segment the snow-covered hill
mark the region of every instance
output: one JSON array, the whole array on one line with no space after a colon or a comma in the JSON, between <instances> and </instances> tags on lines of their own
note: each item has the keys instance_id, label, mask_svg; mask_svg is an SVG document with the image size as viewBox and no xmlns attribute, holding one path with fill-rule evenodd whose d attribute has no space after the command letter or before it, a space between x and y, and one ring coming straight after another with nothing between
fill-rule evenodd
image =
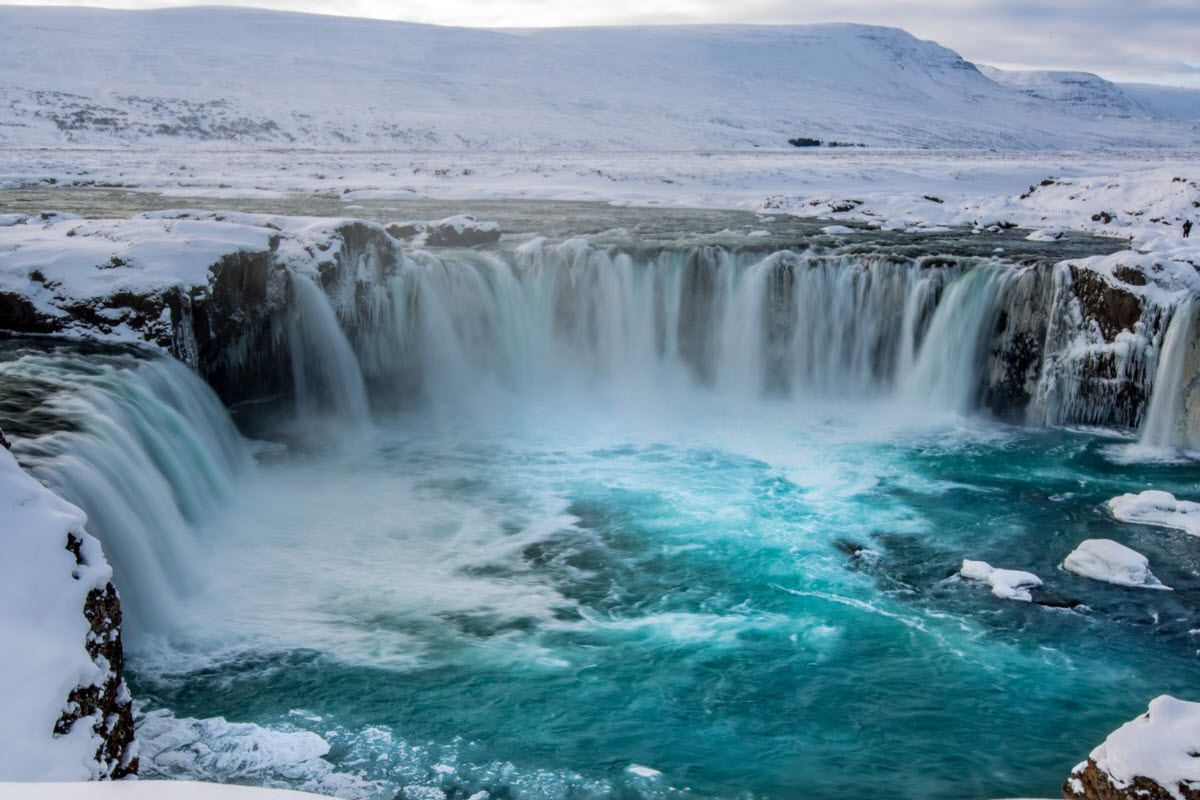
<instances>
[{"instance_id":1,"label":"snow-covered hill","mask_svg":"<svg viewBox=\"0 0 1200 800\"><path fill-rule=\"evenodd\" d=\"M1116 84L1092 73L1067 71L1010 71L979 65L980 72L997 83L1015 89L1029 96L1069 106L1082 114L1102 115L1106 117L1136 117L1166 119L1195 122L1200 119L1200 90L1145 84Z\"/></svg>"},{"instance_id":2,"label":"snow-covered hill","mask_svg":"<svg viewBox=\"0 0 1200 800\"><path fill-rule=\"evenodd\" d=\"M229 142L235 145L333 148L551 150L786 147L787 139L800 136L877 146L1039 148L1168 146L1200 143L1200 122L1183 119L1177 97L1169 115L1135 99L1115 105L1104 95L1070 100L992 80L954 52L896 29L851 25L767 27L737 26L483 30L225 8L198 8L132 12L89 9L1 7L0 17L0 146L114 145L173 146Z\"/></svg>"}]
</instances>

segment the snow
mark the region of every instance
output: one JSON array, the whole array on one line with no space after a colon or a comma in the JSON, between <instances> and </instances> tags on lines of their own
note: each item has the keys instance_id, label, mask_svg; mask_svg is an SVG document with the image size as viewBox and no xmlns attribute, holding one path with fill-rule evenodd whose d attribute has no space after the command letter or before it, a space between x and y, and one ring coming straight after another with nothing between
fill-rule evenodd
<instances>
[{"instance_id":1,"label":"snow","mask_svg":"<svg viewBox=\"0 0 1200 800\"><path fill-rule=\"evenodd\" d=\"M1059 228L1051 228L1033 231L1026 237L1028 241L1047 242L1054 242L1065 238L1066 232Z\"/></svg>"},{"instance_id":2,"label":"snow","mask_svg":"<svg viewBox=\"0 0 1200 800\"><path fill-rule=\"evenodd\" d=\"M1173 494L1158 490L1148 490L1137 494L1125 494L1109 500L1107 505L1114 517L1121 521L1182 530L1194 536L1200 536L1200 503L1177 499Z\"/></svg>"},{"instance_id":3,"label":"snow","mask_svg":"<svg viewBox=\"0 0 1200 800\"><path fill-rule=\"evenodd\" d=\"M1128 788L1136 776L1146 777L1163 787L1177 800L1185 800L1179 785L1189 786L1193 791L1200 788L1200 760L1193 755L1200 750L1200 703L1183 701L1164 694L1152 700L1146 713L1122 726L1091 752L1090 759L1120 788ZM1086 767L1086 762L1075 767L1072 774L1078 774Z\"/></svg>"},{"instance_id":4,"label":"snow","mask_svg":"<svg viewBox=\"0 0 1200 800\"><path fill-rule=\"evenodd\" d=\"M1117 542L1107 539L1090 539L1084 541L1068 555L1062 564L1063 569L1088 578L1122 586L1158 589L1170 589L1157 579L1149 569L1148 559L1143 555Z\"/></svg>"},{"instance_id":5,"label":"snow","mask_svg":"<svg viewBox=\"0 0 1200 800\"><path fill-rule=\"evenodd\" d=\"M835 235L852 234L856 232L856 230L847 226L839 225L832 225L821 228L825 234Z\"/></svg>"},{"instance_id":6,"label":"snow","mask_svg":"<svg viewBox=\"0 0 1200 800\"><path fill-rule=\"evenodd\" d=\"M18 224L0 228L0 292L12 292L27 298L39 313L62 320L66 332L93 338L101 333L109 340L143 341L149 332L130 329L115 311L110 330L100 331L88 323L79 326L66 309L80 302L103 301L116 295L152 296L173 288L208 290L211 267L223 257L240 252L274 252L275 260L298 272L314 275L325 253L340 241L338 227L356 220L207 211L175 210L142 213L130 219L85 220L70 219L54 214L33 216ZM108 310L100 307L96 313L103 318Z\"/></svg>"},{"instance_id":7,"label":"snow","mask_svg":"<svg viewBox=\"0 0 1200 800\"><path fill-rule=\"evenodd\" d=\"M750 149L787 146L787 139L802 136L882 147L991 148L1170 147L1200 143L1200 134L1189 119L1175 119L1187 102L1142 104L1115 88L1074 99L989 77L952 51L894 28L861 25L755 26L734 25L486 30L231 8L183 8L142 11L0 6L0 106L6 108L0 143L8 147L146 145L182 150L200 144L347 149L539 151ZM1173 115L1154 116L1165 105Z\"/></svg>"},{"instance_id":8,"label":"snow","mask_svg":"<svg viewBox=\"0 0 1200 800\"><path fill-rule=\"evenodd\" d=\"M273 230L244 224L212 224L207 220L147 218L87 221L57 217L44 222L41 217L33 217L24 222L0 230L0 291L16 291L36 301L55 292L46 285L55 283L74 298L100 298L122 290L142 294L177 286L207 285L209 267L223 255L241 250L267 250Z\"/></svg>"},{"instance_id":9,"label":"snow","mask_svg":"<svg viewBox=\"0 0 1200 800\"><path fill-rule=\"evenodd\" d=\"M1026 602L1032 602L1032 596L1028 590L1042 586L1042 582L1039 577L1029 572L996 568L983 561L964 560L959 574L965 579L987 583L991 588L994 595L1000 598Z\"/></svg>"},{"instance_id":10,"label":"snow","mask_svg":"<svg viewBox=\"0 0 1200 800\"><path fill-rule=\"evenodd\" d=\"M99 542L84 532L84 513L50 492L21 469L12 454L0 445L0 603L4 619L0 629L0 737L0 780L86 780L100 777L95 755L100 742L89 719L79 719L66 736L56 737L52 733L73 688L104 683L107 672L90 659L84 647L90 628L83 612L88 592L105 587L111 577L111 569L101 554ZM66 548L69 533L81 540L85 565L77 565L75 558Z\"/></svg>"},{"instance_id":11,"label":"snow","mask_svg":"<svg viewBox=\"0 0 1200 800\"><path fill-rule=\"evenodd\" d=\"M662 772L649 767L636 764L632 764L628 766L626 771L643 778L651 779L655 779L661 776Z\"/></svg>"},{"instance_id":12,"label":"snow","mask_svg":"<svg viewBox=\"0 0 1200 800\"><path fill-rule=\"evenodd\" d=\"M0 783L0 800L312 800L321 796L301 792L189 781L157 781L139 780L133 781L77 783Z\"/></svg>"}]
</instances>

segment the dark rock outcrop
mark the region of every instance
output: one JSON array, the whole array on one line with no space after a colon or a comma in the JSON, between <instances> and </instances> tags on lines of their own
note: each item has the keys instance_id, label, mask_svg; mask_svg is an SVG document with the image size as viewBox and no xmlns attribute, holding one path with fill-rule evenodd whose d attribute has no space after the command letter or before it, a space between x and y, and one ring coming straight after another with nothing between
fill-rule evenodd
<instances>
[{"instance_id":1,"label":"dark rock outcrop","mask_svg":"<svg viewBox=\"0 0 1200 800\"><path fill-rule=\"evenodd\" d=\"M1094 759L1090 758L1063 783L1062 793L1065 800L1177 800L1176 796L1155 781L1143 776L1135 776L1129 785L1124 787L1116 785L1108 774L1101 770ZM1194 789L1185 784L1180 784L1175 788L1185 800L1200 800L1200 789Z\"/></svg>"},{"instance_id":2,"label":"dark rock outcrop","mask_svg":"<svg viewBox=\"0 0 1200 800\"><path fill-rule=\"evenodd\" d=\"M417 221L390 224L386 229L391 236L400 240L433 247L470 247L498 242L502 233L499 226L496 222L480 222L467 215L429 222Z\"/></svg>"},{"instance_id":3,"label":"dark rock outcrop","mask_svg":"<svg viewBox=\"0 0 1200 800\"><path fill-rule=\"evenodd\" d=\"M1200 704L1164 695L1151 700L1147 711L1119 728L1089 754L1088 758L1074 768L1062 787L1063 798L1069 800L1200 800Z\"/></svg>"},{"instance_id":4,"label":"dark rock outcrop","mask_svg":"<svg viewBox=\"0 0 1200 800\"><path fill-rule=\"evenodd\" d=\"M133 704L122 677L123 661L123 647L121 637L122 614L118 594L111 581L102 589L93 589L87 596L83 612L89 623L90 629L85 646L89 656L106 673L103 684L76 687L70 694L63 712L53 729L56 735L65 735L77 724L90 724L102 741L95 755L103 777L115 780L134 775L138 772L137 746L134 737ZM68 533L67 549L74 555L77 564L84 565L83 541Z\"/></svg>"}]
</instances>

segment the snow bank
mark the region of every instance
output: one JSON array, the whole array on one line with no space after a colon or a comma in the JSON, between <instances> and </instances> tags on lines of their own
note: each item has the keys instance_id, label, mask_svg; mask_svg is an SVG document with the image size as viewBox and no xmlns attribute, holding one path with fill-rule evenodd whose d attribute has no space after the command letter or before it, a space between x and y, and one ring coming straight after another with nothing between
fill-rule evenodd
<instances>
[{"instance_id":1,"label":"snow bank","mask_svg":"<svg viewBox=\"0 0 1200 800\"><path fill-rule=\"evenodd\" d=\"M1102 777L1119 790L1133 789L1135 778L1147 779L1157 784L1177 800L1184 800L1183 787L1189 788L1192 798L1200 789L1200 760L1195 754L1200 751L1200 703L1188 702L1164 695L1151 701L1148 712L1122 726L1090 753L1089 760L1076 766L1067 784L1080 795L1084 793L1074 788ZM1144 787L1137 787L1129 796L1152 796Z\"/></svg>"},{"instance_id":2,"label":"snow bank","mask_svg":"<svg viewBox=\"0 0 1200 800\"><path fill-rule=\"evenodd\" d=\"M0 783L0 800L311 800L323 796L293 791L186 781L140 781L77 783Z\"/></svg>"},{"instance_id":3,"label":"snow bank","mask_svg":"<svg viewBox=\"0 0 1200 800\"><path fill-rule=\"evenodd\" d=\"M1167 492L1156 490L1148 490L1138 494L1125 494L1108 501L1107 505L1114 517L1121 521L1177 529L1200 537L1200 503L1182 500Z\"/></svg>"},{"instance_id":4,"label":"snow bank","mask_svg":"<svg viewBox=\"0 0 1200 800\"><path fill-rule=\"evenodd\" d=\"M1143 555L1117 542L1106 539L1090 539L1084 541L1068 555L1062 564L1063 569L1088 578L1123 586L1170 590L1154 576L1149 569L1148 559Z\"/></svg>"},{"instance_id":5,"label":"snow bank","mask_svg":"<svg viewBox=\"0 0 1200 800\"><path fill-rule=\"evenodd\" d=\"M1042 582L1039 577L1029 572L996 568L983 561L964 560L959 574L965 579L987 583L991 588L993 594L1000 598L1028 602L1032 602L1032 596L1029 590L1041 586Z\"/></svg>"},{"instance_id":6,"label":"snow bank","mask_svg":"<svg viewBox=\"0 0 1200 800\"><path fill-rule=\"evenodd\" d=\"M63 736L52 734L73 689L82 686L103 686L108 678L107 669L91 660L84 647L91 628L83 612L89 592L105 588L111 577L111 569L103 557L98 541L84 532L85 514L49 491L22 470L8 449L0 446L0 610L0 758L0 780L87 780L101 777L103 768L96 760L102 742L92 725L98 721L83 717ZM82 565L67 548L69 534L81 542Z\"/></svg>"}]
</instances>

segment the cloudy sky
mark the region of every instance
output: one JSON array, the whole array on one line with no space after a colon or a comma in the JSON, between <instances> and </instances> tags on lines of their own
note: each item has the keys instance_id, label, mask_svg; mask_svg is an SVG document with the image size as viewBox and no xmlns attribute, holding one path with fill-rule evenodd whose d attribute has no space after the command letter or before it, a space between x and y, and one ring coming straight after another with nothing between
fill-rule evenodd
<instances>
[{"instance_id":1,"label":"cloudy sky","mask_svg":"<svg viewBox=\"0 0 1200 800\"><path fill-rule=\"evenodd\" d=\"M210 0L195 3L190 0L21 0L25 4L63 4L137 8L208 4L240 5L454 25L527 27L532 26L742 22L747 23L801 23L843 21L899 26L922 38L935 40L975 62L1010 68L1077 69L1095 72L1112 79L1146 81L1200 87L1200 0L925 0L737 0L605 0L591 3L566 0L271 0Z\"/></svg>"}]
</instances>

